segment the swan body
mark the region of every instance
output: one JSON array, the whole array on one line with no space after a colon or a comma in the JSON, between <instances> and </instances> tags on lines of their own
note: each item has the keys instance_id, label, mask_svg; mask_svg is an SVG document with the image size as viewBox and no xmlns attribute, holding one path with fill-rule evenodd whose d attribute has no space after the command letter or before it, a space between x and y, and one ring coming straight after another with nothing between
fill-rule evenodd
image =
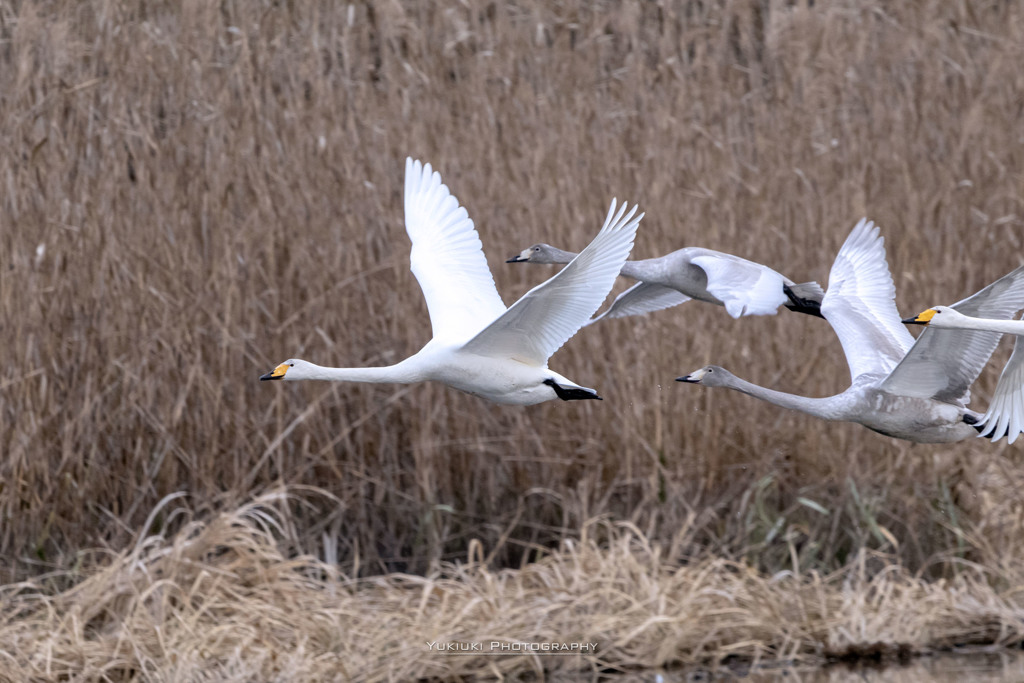
<instances>
[{"instance_id":1,"label":"swan body","mask_svg":"<svg viewBox=\"0 0 1024 683\"><path fill-rule=\"evenodd\" d=\"M797 284L768 267L733 255L691 246L657 258L625 262L619 274L638 281L636 285L620 294L602 314L591 320L588 324L604 318L615 318L648 313L678 305L692 299L723 306L732 318L748 315L774 315L780 306L818 316L824 292L816 282ZM541 243L527 248L506 262L514 263L565 264L576 255L572 253Z\"/></svg>"},{"instance_id":2,"label":"swan body","mask_svg":"<svg viewBox=\"0 0 1024 683\"><path fill-rule=\"evenodd\" d=\"M1024 320L978 318L962 314L949 306L935 306L912 318L902 320L906 324L920 324L932 329L979 330L1016 335L1013 353L1001 373L991 404L979 423L981 437L989 437L995 441L1006 435L1011 445L1024 430L1024 340Z\"/></svg>"},{"instance_id":3,"label":"swan body","mask_svg":"<svg viewBox=\"0 0 1024 683\"><path fill-rule=\"evenodd\" d=\"M969 422L981 420L980 415L955 404L939 402L924 398L895 395L880 389L877 377L868 376L861 378L844 391L833 396L818 398L805 397L768 389L739 378L720 366L710 365L677 379L678 381L732 389L784 408L799 411L825 420L854 422L887 436L923 443L947 443L959 441L978 434Z\"/></svg>"},{"instance_id":4,"label":"swan body","mask_svg":"<svg viewBox=\"0 0 1024 683\"><path fill-rule=\"evenodd\" d=\"M514 361L506 363L495 363L494 359L460 351L458 346L427 345L417 354L393 366L364 368L340 368L324 367L299 359L289 359L260 379L315 380L405 384L426 381L437 381L464 392L503 404L530 405L561 397L565 400L582 399L601 399L595 391L578 385L559 374L547 369Z\"/></svg>"},{"instance_id":5,"label":"swan body","mask_svg":"<svg viewBox=\"0 0 1024 683\"><path fill-rule=\"evenodd\" d=\"M937 329L927 330L915 341L903 325L894 303L894 286L885 258L884 240L874 224L861 219L840 250L830 272L829 287L822 302L821 311L840 339L851 372L851 384L845 391L830 397L810 398L767 389L741 379L718 366L708 366L681 378L677 381L730 388L774 404L823 419L855 422L887 436L923 443L951 443L977 435L982 415L967 408L969 389L997 345L1001 334L991 330L963 332ZM960 312L988 318L1007 318L1024 308L1024 266L953 306Z\"/></svg>"},{"instance_id":6,"label":"swan body","mask_svg":"<svg viewBox=\"0 0 1024 683\"><path fill-rule=\"evenodd\" d=\"M494 284L472 221L429 164L406 159L405 200L406 229L412 242L411 267L427 302L434 337L416 354L392 366L363 368L330 368L293 358L282 363L260 380L319 380L381 383L406 383L434 381L501 404L530 405L557 398L564 400L601 399L594 390L579 385L547 368L548 358L582 327L606 297L631 248L642 214L636 216L637 206L627 213L625 203L617 211L614 199L603 226L591 243L559 273L531 290L506 310Z\"/></svg>"}]
</instances>

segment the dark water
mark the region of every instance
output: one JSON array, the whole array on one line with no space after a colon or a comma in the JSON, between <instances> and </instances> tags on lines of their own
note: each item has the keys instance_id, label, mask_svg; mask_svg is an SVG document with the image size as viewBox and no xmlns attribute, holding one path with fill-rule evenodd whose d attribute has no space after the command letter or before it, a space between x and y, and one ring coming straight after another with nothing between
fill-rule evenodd
<instances>
[{"instance_id":1,"label":"dark water","mask_svg":"<svg viewBox=\"0 0 1024 683\"><path fill-rule=\"evenodd\" d=\"M837 665L815 668L776 668L754 672L725 671L707 672L646 672L602 679L611 683L697 683L727 681L744 683L1024 683L1024 655L1017 653L1016 652L947 654L917 658L905 665L875 666L859 666Z\"/></svg>"},{"instance_id":2,"label":"dark water","mask_svg":"<svg viewBox=\"0 0 1024 683\"><path fill-rule=\"evenodd\" d=\"M968 654L950 654L918 658L907 664L881 667L837 665L818 669L798 670L787 670L760 673L734 679L748 683L898 683L955 683L968 682L991 683L1018 683L1024 681L1024 657L1017 653L972 653Z\"/></svg>"}]
</instances>

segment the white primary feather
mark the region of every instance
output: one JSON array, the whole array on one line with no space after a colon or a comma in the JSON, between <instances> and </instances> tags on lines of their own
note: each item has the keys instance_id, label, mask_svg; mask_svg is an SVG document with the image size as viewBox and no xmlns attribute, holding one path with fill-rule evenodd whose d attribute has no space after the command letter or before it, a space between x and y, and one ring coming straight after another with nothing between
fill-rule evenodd
<instances>
[{"instance_id":1,"label":"white primary feather","mask_svg":"<svg viewBox=\"0 0 1024 683\"><path fill-rule=\"evenodd\" d=\"M432 171L431 166L408 158L406 162L405 195L405 223L407 232L412 242L411 269L419 283L428 307L434 340L466 340L506 310L487 264L478 234L466 211L441 181L440 174Z\"/></svg>"},{"instance_id":2,"label":"white primary feather","mask_svg":"<svg viewBox=\"0 0 1024 683\"><path fill-rule=\"evenodd\" d=\"M1012 354L1001 374L992 401L979 424L985 428L978 435L984 437L991 436L994 441L1006 434L1008 438L1008 443L1012 444L1024 430L1024 341L1019 335Z\"/></svg>"},{"instance_id":3,"label":"white primary feather","mask_svg":"<svg viewBox=\"0 0 1024 683\"><path fill-rule=\"evenodd\" d=\"M606 297L632 247L638 225L644 214L635 217L637 206L625 214L626 203L616 212L616 201L613 200L603 226L595 239L561 271L547 281L529 291L498 318L463 347L465 351L487 356L508 356L526 363L542 364L587 322Z\"/></svg>"},{"instance_id":4,"label":"white primary feather","mask_svg":"<svg viewBox=\"0 0 1024 683\"><path fill-rule=\"evenodd\" d=\"M835 330L847 358L852 381L863 375L888 375L905 355L914 342L913 337L900 322L900 318L894 302L895 288L886 260L884 242L879 230L872 222L861 219L842 246L831 268L827 290L821 306L822 313Z\"/></svg>"}]
</instances>

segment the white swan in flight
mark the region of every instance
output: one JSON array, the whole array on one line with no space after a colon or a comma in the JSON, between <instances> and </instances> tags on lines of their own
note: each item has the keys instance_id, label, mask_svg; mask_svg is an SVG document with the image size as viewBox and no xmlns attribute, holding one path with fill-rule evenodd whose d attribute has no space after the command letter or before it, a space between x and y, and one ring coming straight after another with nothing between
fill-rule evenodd
<instances>
[{"instance_id":1,"label":"white swan in flight","mask_svg":"<svg viewBox=\"0 0 1024 683\"><path fill-rule=\"evenodd\" d=\"M679 381L730 388L774 404L824 419L855 422L887 436L925 443L951 443L976 435L982 415L967 408L969 389L994 350L1001 336L998 332L926 329L916 341L902 324L894 302L894 286L885 258L884 240L872 223L862 219L844 242L831 269L828 288L820 309L839 337L851 372L851 387L836 395L822 398L810 398L767 389L741 379L718 366L708 366L677 379ZM963 313L986 318L1009 318L1024 307L1024 267L1019 268L953 307Z\"/></svg>"},{"instance_id":2,"label":"white swan in flight","mask_svg":"<svg viewBox=\"0 0 1024 683\"><path fill-rule=\"evenodd\" d=\"M411 267L426 300L434 337L417 353L393 366L362 368L329 368L298 359L286 360L260 380L298 380L311 379L378 383L436 381L501 404L530 405L557 398L568 400L600 398L595 391L577 384L547 368L548 358L582 327L604 300L631 248L642 214L636 216L637 206L627 213L625 203L617 212L614 199L602 228L591 243L559 273L525 294L507 310L497 291L472 220L429 165L407 158L405 185L405 224L412 243Z\"/></svg>"},{"instance_id":3,"label":"white swan in flight","mask_svg":"<svg viewBox=\"0 0 1024 683\"><path fill-rule=\"evenodd\" d=\"M657 258L624 262L620 275L636 280L637 284L621 293L605 311L591 320L588 325L604 318L617 318L648 313L669 308L693 299L723 306L732 318L748 315L774 315L780 306L820 317L820 305L825 291L815 282L795 283L771 268L733 255L690 246ZM568 264L576 254L542 243L530 246L505 262L512 263Z\"/></svg>"},{"instance_id":4,"label":"white swan in flight","mask_svg":"<svg viewBox=\"0 0 1024 683\"><path fill-rule=\"evenodd\" d=\"M924 324L930 329L979 330L1016 335L1016 339L1013 352L1001 374L992 400L987 411L977 425L982 428L979 437L990 437L995 442L1003 436L1008 436L1008 443L1012 444L1024 430L1024 340L1024 320L996 320L967 316L948 306L935 306L914 317L903 320L905 324Z\"/></svg>"}]
</instances>

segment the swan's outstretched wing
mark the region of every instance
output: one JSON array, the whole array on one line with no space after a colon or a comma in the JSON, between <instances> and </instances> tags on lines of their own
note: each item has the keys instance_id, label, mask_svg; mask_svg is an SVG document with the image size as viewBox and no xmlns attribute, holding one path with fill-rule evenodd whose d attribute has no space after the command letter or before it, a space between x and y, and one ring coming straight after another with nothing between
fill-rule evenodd
<instances>
[{"instance_id":1,"label":"swan's outstretched wing","mask_svg":"<svg viewBox=\"0 0 1024 683\"><path fill-rule=\"evenodd\" d=\"M885 390L902 395L934 399L947 402L969 402L969 387L975 381L998 344L1002 334L997 332L970 330L926 328L904 359L881 386ZM1024 307L1024 265L951 307L964 315L981 318L1002 319L1011 318Z\"/></svg>"},{"instance_id":2,"label":"swan's outstretched wing","mask_svg":"<svg viewBox=\"0 0 1024 683\"><path fill-rule=\"evenodd\" d=\"M723 303L729 315L736 318L746 315L774 315L779 307L789 300L782 289L786 279L779 273L763 265L740 258L708 251L690 259L690 263L701 268L707 276L707 291Z\"/></svg>"},{"instance_id":3,"label":"swan's outstretched wing","mask_svg":"<svg viewBox=\"0 0 1024 683\"><path fill-rule=\"evenodd\" d=\"M586 323L589 325L606 318L611 319L644 314L672 307L690 300L691 298L674 289L660 285L644 282L639 282L618 295L609 308Z\"/></svg>"},{"instance_id":4,"label":"swan's outstretched wing","mask_svg":"<svg viewBox=\"0 0 1024 683\"><path fill-rule=\"evenodd\" d=\"M883 239L872 222L862 219L854 228L839 251L830 272L828 287L821 305L821 312L836 332L848 361L852 381L864 374L887 375L894 369L914 342L912 335L904 328L894 302L895 289L887 264Z\"/></svg>"},{"instance_id":5,"label":"swan's outstretched wing","mask_svg":"<svg viewBox=\"0 0 1024 683\"><path fill-rule=\"evenodd\" d=\"M593 241L562 270L550 279L526 293L502 315L468 342L462 349L480 355L515 359L527 364L546 366L549 357L580 329L595 312L609 292L632 247L637 227L644 214L635 217L637 206L625 214L625 204L616 212L616 203L613 199L605 224Z\"/></svg>"},{"instance_id":6,"label":"swan's outstretched wing","mask_svg":"<svg viewBox=\"0 0 1024 683\"><path fill-rule=\"evenodd\" d=\"M434 339L460 341L468 339L506 310L496 288L485 258L477 231L465 210L442 182L439 173L431 171L431 165L407 157L404 201L406 230L412 242L411 268L422 289L429 311Z\"/></svg>"},{"instance_id":7,"label":"swan's outstretched wing","mask_svg":"<svg viewBox=\"0 0 1024 683\"><path fill-rule=\"evenodd\" d=\"M1008 439L1008 443L1012 444L1020 434L1024 432L1024 337L1018 336L1011 357L1001 373L991 404L980 422L985 427L979 436L986 437L990 436L994 442L1005 435Z\"/></svg>"}]
</instances>

